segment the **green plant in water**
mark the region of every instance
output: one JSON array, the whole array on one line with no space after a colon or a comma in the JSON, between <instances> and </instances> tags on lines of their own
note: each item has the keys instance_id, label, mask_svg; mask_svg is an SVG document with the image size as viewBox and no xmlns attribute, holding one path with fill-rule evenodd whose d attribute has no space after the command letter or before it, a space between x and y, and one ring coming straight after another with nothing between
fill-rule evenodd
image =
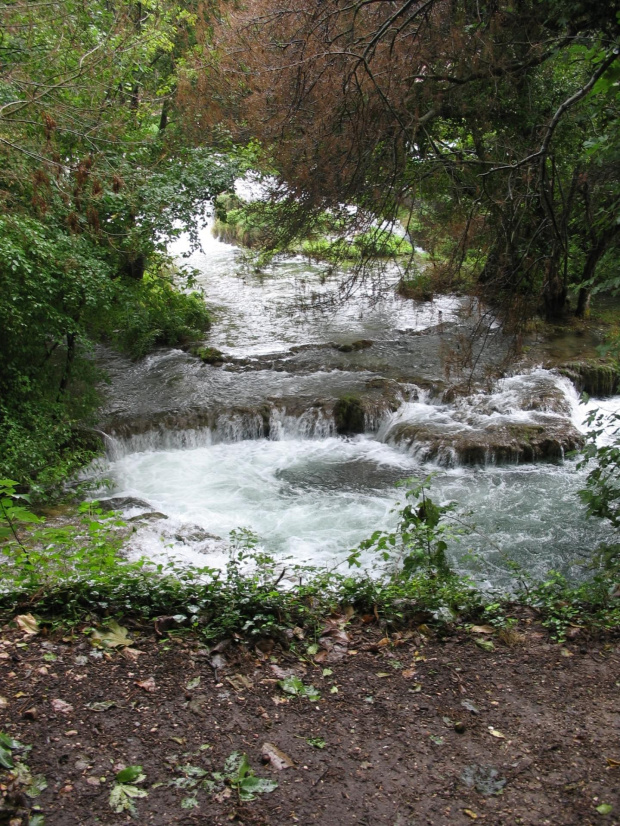
<instances>
[{"instance_id":1,"label":"green plant in water","mask_svg":"<svg viewBox=\"0 0 620 826\"><path fill-rule=\"evenodd\" d=\"M406 492L407 503L399 511L399 519L395 530L391 532L377 531L350 553L348 559L349 565L360 566L360 558L363 551L373 551L379 554L383 561L389 562L394 572L399 578L408 579L421 570L439 577L446 577L452 574L446 555L447 545L446 539L456 535L454 527L444 521L446 514L454 510L455 504L438 505L425 493L431 487L432 475L421 481L410 479L400 484L411 485Z\"/></svg>"}]
</instances>

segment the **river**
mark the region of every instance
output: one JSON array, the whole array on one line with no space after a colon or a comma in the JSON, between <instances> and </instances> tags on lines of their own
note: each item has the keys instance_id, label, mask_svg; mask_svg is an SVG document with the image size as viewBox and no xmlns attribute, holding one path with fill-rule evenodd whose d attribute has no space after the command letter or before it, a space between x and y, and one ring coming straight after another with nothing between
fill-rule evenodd
<instances>
[{"instance_id":1,"label":"river","mask_svg":"<svg viewBox=\"0 0 620 826\"><path fill-rule=\"evenodd\" d=\"M202 250L188 258L215 318L208 344L224 353L224 364L207 364L182 349L162 349L135 363L102 349L100 359L111 378L102 426L107 434L107 459L96 471L109 485L98 492L122 507L128 518L155 511L138 525L130 544L131 554L216 568L226 564L229 531L245 527L256 534L260 546L291 566L302 564L346 570L347 553L374 530L394 526L403 491L394 484L406 478L433 475L431 497L440 502L456 501L459 527L469 526L464 535L451 541L449 552L454 565L485 587L509 584L511 559L533 576L543 576L550 567L578 577L590 549L611 536L605 523L586 518L577 494L586 476L566 454L588 412L571 383L561 375L534 365L511 368L499 381L490 378L508 354L509 343L498 326L467 299L451 296L418 303L381 290L372 282L348 284L348 300L340 302L335 275L299 257L276 263L256 274L239 249L213 239L208 228L202 233ZM370 572L383 570L377 559L366 554L361 563ZM620 409L620 397L604 401L607 409ZM181 238L173 251L180 256L186 242ZM382 282L398 277L389 269Z\"/></svg>"}]
</instances>

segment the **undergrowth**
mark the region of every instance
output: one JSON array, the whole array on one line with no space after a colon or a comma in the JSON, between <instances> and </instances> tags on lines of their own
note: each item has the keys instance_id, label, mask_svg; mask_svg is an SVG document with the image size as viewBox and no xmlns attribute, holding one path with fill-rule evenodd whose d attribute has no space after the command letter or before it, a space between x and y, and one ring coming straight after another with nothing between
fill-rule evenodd
<instances>
[{"instance_id":1,"label":"undergrowth","mask_svg":"<svg viewBox=\"0 0 620 826\"><path fill-rule=\"evenodd\" d=\"M65 626L114 617L131 617L147 620L162 616L171 617L177 627L191 629L210 641L235 633L249 639L265 636L285 638L298 626L311 636L330 613L346 605L375 617L394 629L416 623L460 624L479 620L510 628L509 614L516 596L482 593L469 579L454 572L445 559L445 517L451 508L435 505L425 492L425 484L411 490L394 533L377 533L350 554L349 564L356 565L361 551L374 551L385 567L381 575L342 573L300 566L283 569L282 564L256 548L256 537L244 529L231 534L229 561L225 569L189 567L173 562L163 565L144 559L128 560L122 549L131 528L117 515L87 503L80 507L79 520L63 527L48 526L29 509L27 497L20 496L11 480L0 480L0 544L4 558L0 591L0 609L10 616L16 611L35 611L41 619ZM542 624L560 641L574 625L594 633L614 632L620 627L620 601L614 593L615 576L602 566L587 581L574 585L555 572L541 583L522 578L516 600L535 609Z\"/></svg>"}]
</instances>

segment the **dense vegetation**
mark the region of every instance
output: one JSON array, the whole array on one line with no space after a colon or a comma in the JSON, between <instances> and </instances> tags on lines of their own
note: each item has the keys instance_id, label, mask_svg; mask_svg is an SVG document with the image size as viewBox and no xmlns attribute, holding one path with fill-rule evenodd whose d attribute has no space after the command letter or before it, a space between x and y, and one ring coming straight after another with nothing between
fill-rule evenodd
<instances>
[{"instance_id":1,"label":"dense vegetation","mask_svg":"<svg viewBox=\"0 0 620 826\"><path fill-rule=\"evenodd\" d=\"M194 233L205 201L230 186L242 162L222 145L208 149L188 141L174 105L174 94L186 50L199 48L197 11L168 1L139 4L80 3L66 0L44 4L10 3L1 8L0 117L0 294L0 472L45 491L98 447L86 426L97 401L91 389L96 378L91 356L93 342L108 341L137 357L154 345L199 336L210 323L202 299L178 288L187 286L187 279L173 270L165 255L166 243L182 226Z\"/></svg>"}]
</instances>

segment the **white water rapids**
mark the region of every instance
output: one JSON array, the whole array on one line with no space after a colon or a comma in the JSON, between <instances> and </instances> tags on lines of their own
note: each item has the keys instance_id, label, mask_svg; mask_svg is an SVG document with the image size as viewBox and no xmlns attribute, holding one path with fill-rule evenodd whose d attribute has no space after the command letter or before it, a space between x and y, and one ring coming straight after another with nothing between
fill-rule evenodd
<instances>
[{"instance_id":1,"label":"white water rapids","mask_svg":"<svg viewBox=\"0 0 620 826\"><path fill-rule=\"evenodd\" d=\"M399 367L400 376L412 366L408 344L419 332L455 319L464 301L446 296L420 305L392 294L378 298L361 288L353 299L325 315L300 311L299 298L308 304L327 289L322 269L301 259L274 264L265 276L252 275L240 262L238 250L213 239L208 228L202 238L203 249L190 258L209 304L216 306L217 319L208 342L230 356L254 359L277 353L283 360L276 369L237 373L197 363L178 351L165 351L134 367L118 371L116 398L119 407L134 392L133 410L178 411L189 398L195 406L216 398L222 409L216 422L173 430L160 426L123 439L110 439L109 459L103 471L112 489L100 496L133 497L149 504L126 508L127 517L151 510L167 515L139 527L131 543L132 553L159 560L173 558L202 566L222 567L227 558L227 539L231 530L242 527L254 531L262 547L292 565L297 563L346 570L346 553L375 530L395 525L395 506L404 493L393 485L401 479L435 473L430 495L439 502L457 501L460 521L473 531L451 544L453 562L486 586L507 583L507 557L532 574L542 576L550 567L576 574L590 550L610 535L605 523L586 518L577 494L587 471L577 471L573 459L564 462L463 467L444 459L440 464L425 461L424 451L392 439L397 425L427 423L451 433L503 424L536 422L541 415L570 418L583 429L586 412L569 380L540 369L500 380L487 392L445 403L411 383L402 382L402 403L394 412L384 411L372 432L348 437L336 436L333 417L311 406L304 413L290 414L277 405L282 397L314 398L322 389L333 394ZM295 373L287 371L287 362L298 345L346 344L361 339L373 340L372 360L360 366L352 355L340 365L309 364ZM254 422L233 410L239 397L268 401L268 437L263 430L264 413L257 413ZM531 403L544 385L563 400L551 410ZM361 559L368 570L380 570L378 560L367 555ZM603 403L608 410L620 410L620 397ZM146 401L140 388L148 381L152 392Z\"/></svg>"}]
</instances>

